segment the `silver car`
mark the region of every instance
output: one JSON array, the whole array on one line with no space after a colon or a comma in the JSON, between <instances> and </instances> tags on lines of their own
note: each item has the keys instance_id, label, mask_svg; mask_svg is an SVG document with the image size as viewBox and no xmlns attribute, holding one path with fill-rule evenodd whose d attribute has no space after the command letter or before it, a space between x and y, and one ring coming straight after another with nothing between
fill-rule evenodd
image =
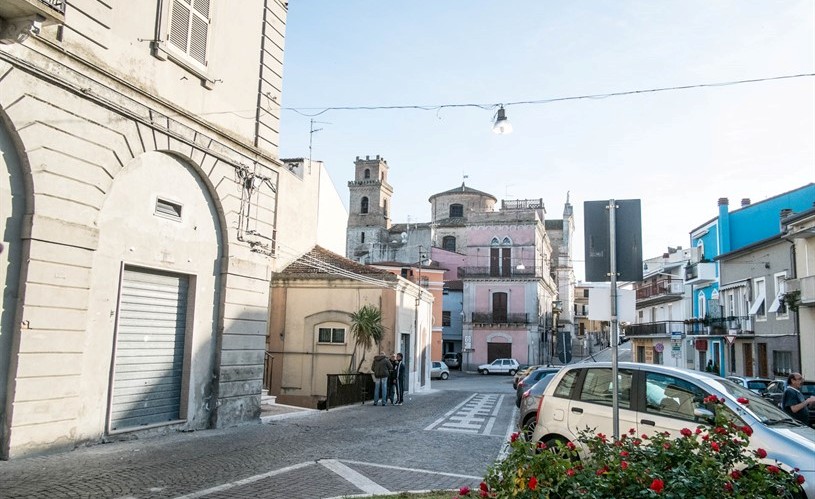
<instances>
[{"instance_id":1,"label":"silver car","mask_svg":"<svg viewBox=\"0 0 815 499\"><path fill-rule=\"evenodd\" d=\"M780 463L780 467L788 471L797 467L805 479L804 490L810 499L815 497L815 430L800 424L777 407L749 389L712 374L659 365L635 363L618 363L618 416L620 434L633 429L639 434L653 435L659 432L668 432L673 438L678 437L683 428L692 428L711 419L712 414L702 401L707 395L714 395L723 400L730 417L739 419L753 430L749 448L763 448L768 453L764 461L770 464ZM537 422L531 440L544 442L548 445L577 441L579 431L588 427L605 434L613 435L612 378L612 365L608 362L566 366L557 373L545 389L538 413Z\"/></svg>"},{"instance_id":2,"label":"silver car","mask_svg":"<svg viewBox=\"0 0 815 499\"><path fill-rule=\"evenodd\" d=\"M431 370L430 374L431 378L446 380L449 378L449 368L445 363L441 362L433 361L431 366Z\"/></svg>"},{"instance_id":3,"label":"silver car","mask_svg":"<svg viewBox=\"0 0 815 499\"><path fill-rule=\"evenodd\" d=\"M545 388L554 377L556 371L546 374L533 385L522 393L519 412L518 427L523 435L527 440L531 438L537 422L537 412L540 401Z\"/></svg>"}]
</instances>

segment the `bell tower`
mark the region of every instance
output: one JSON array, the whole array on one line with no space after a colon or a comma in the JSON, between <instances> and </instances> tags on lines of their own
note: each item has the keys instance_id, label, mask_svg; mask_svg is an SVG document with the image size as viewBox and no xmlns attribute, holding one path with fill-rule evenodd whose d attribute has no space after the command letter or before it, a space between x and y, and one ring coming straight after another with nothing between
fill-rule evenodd
<instances>
[{"instance_id":1,"label":"bell tower","mask_svg":"<svg viewBox=\"0 0 815 499\"><path fill-rule=\"evenodd\" d=\"M348 224L346 242L346 256L356 261L364 261L364 257L369 253L372 246L387 242L388 230L391 226L390 205L393 190L387 180L389 167L385 159L378 155L373 159L368 156L363 159L357 157L355 161L355 179L348 182L350 195Z\"/></svg>"}]
</instances>

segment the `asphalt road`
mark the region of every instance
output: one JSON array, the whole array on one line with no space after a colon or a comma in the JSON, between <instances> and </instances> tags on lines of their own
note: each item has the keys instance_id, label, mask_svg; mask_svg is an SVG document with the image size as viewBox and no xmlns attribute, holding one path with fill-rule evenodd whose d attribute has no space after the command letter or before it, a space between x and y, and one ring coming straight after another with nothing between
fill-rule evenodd
<instances>
[{"instance_id":1,"label":"asphalt road","mask_svg":"<svg viewBox=\"0 0 815 499\"><path fill-rule=\"evenodd\" d=\"M499 456L515 423L514 393L510 376L469 374L453 371L448 381L433 380L430 392L407 396L404 406L373 406L369 404L299 414L263 424L252 424L220 430L209 430L89 446L54 455L0 462L0 497L187 498L326 498L401 491L455 489L463 485L477 486L489 465Z\"/></svg>"}]
</instances>

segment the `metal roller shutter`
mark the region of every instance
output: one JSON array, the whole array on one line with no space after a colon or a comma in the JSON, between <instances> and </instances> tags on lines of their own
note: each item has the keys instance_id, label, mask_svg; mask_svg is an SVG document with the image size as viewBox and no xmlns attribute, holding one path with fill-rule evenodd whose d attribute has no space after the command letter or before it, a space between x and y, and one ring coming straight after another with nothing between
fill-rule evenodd
<instances>
[{"instance_id":1,"label":"metal roller shutter","mask_svg":"<svg viewBox=\"0 0 815 499\"><path fill-rule=\"evenodd\" d=\"M179 419L183 371L188 287L188 276L125 266L120 296L109 424L112 431L171 421Z\"/></svg>"}]
</instances>

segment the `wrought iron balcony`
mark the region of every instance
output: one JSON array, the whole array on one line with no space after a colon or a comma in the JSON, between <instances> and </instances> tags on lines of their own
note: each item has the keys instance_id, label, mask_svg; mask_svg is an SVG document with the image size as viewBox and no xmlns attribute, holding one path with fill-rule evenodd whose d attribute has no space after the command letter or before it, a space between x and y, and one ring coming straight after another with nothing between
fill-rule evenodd
<instances>
[{"instance_id":1,"label":"wrought iron balcony","mask_svg":"<svg viewBox=\"0 0 815 499\"><path fill-rule=\"evenodd\" d=\"M7 44L22 43L32 34L39 34L41 27L56 24L63 24L65 20L65 15L66 0L1 0L0 5L0 43Z\"/></svg>"},{"instance_id":2,"label":"wrought iron balcony","mask_svg":"<svg viewBox=\"0 0 815 499\"><path fill-rule=\"evenodd\" d=\"M684 283L680 280L662 279L656 281L643 284L636 288L636 299L638 303L665 301L673 300L682 296L684 292Z\"/></svg>"},{"instance_id":3,"label":"wrought iron balcony","mask_svg":"<svg viewBox=\"0 0 815 499\"><path fill-rule=\"evenodd\" d=\"M471 315L471 322L477 324L525 324L529 323L529 314L525 313L496 313L474 312Z\"/></svg>"},{"instance_id":4,"label":"wrought iron balcony","mask_svg":"<svg viewBox=\"0 0 815 499\"><path fill-rule=\"evenodd\" d=\"M686 335L717 335L740 334L752 334L750 318L746 316L731 316L716 318L695 318L682 321L659 321L647 323L631 324L626 327L625 336L645 336L656 335L665 336L675 332L681 332Z\"/></svg>"},{"instance_id":5,"label":"wrought iron balcony","mask_svg":"<svg viewBox=\"0 0 815 499\"><path fill-rule=\"evenodd\" d=\"M536 269L532 266L527 266L521 270L514 267L510 268L508 272L501 272L501 269L492 268L487 266L488 267L459 267L458 272L458 277L462 279L473 278L502 278L525 277L534 277L536 274Z\"/></svg>"}]
</instances>

